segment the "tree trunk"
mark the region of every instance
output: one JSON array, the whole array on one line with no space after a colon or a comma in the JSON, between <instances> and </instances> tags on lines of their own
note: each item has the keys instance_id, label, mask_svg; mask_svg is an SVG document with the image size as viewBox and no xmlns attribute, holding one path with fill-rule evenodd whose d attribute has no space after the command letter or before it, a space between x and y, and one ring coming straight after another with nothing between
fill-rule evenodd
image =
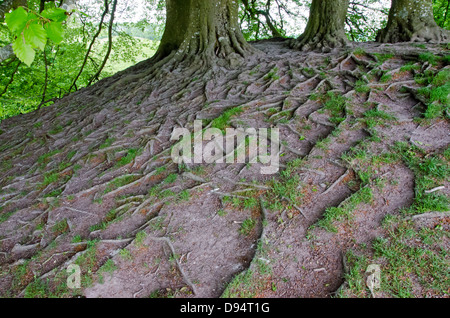
<instances>
[{"instance_id":1,"label":"tree trunk","mask_svg":"<svg viewBox=\"0 0 450 318\"><path fill-rule=\"evenodd\" d=\"M14 53L12 47L12 46L13 45L9 44L5 46L0 48L0 63L16 55Z\"/></svg>"},{"instance_id":2,"label":"tree trunk","mask_svg":"<svg viewBox=\"0 0 450 318\"><path fill-rule=\"evenodd\" d=\"M332 48L346 46L348 42L345 32L345 21L349 5L349 0L313 0L310 11L310 14L307 26L303 34L298 39L293 41L292 46L302 50L311 50L318 49L326 52L331 51Z\"/></svg>"},{"instance_id":3,"label":"tree trunk","mask_svg":"<svg viewBox=\"0 0 450 318\"><path fill-rule=\"evenodd\" d=\"M13 0L6 0L1 3L0 4L0 20L4 19L5 14L11 9L13 2Z\"/></svg>"},{"instance_id":4,"label":"tree trunk","mask_svg":"<svg viewBox=\"0 0 450 318\"><path fill-rule=\"evenodd\" d=\"M439 27L434 19L433 10L433 5L432 0L392 0L392 5L390 10L388 22L386 27L377 34L377 41L384 43L409 42L439 42L446 41L449 37L449 32Z\"/></svg>"},{"instance_id":5,"label":"tree trunk","mask_svg":"<svg viewBox=\"0 0 450 318\"><path fill-rule=\"evenodd\" d=\"M175 55L177 60L182 60L190 56L201 56L209 59L213 59L217 57L232 60L237 58L244 57L250 53L255 51L245 40L240 30L238 15L238 1L234 0L219 0L215 1L193 0L166 0L166 28L157 54L158 58L163 58L176 51Z\"/></svg>"},{"instance_id":6,"label":"tree trunk","mask_svg":"<svg viewBox=\"0 0 450 318\"><path fill-rule=\"evenodd\" d=\"M9 12L12 9L16 9L20 6L27 7L27 0L4 0L4 1L0 3L0 20L2 20L5 18L5 14Z\"/></svg>"}]
</instances>

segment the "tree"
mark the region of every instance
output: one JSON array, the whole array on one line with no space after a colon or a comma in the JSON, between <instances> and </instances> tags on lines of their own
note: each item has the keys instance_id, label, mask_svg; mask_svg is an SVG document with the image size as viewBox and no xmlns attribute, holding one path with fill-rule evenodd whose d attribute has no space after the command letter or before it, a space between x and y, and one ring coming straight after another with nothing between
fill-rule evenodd
<instances>
[{"instance_id":1,"label":"tree","mask_svg":"<svg viewBox=\"0 0 450 318\"><path fill-rule=\"evenodd\" d=\"M255 51L245 40L240 30L238 15L238 1L232 0L205 1L201 0L166 0L166 26L156 58L161 59L172 54L175 60L182 60L188 56L201 56L208 61L212 61L215 57L224 58L234 62L236 58L243 57Z\"/></svg>"},{"instance_id":2,"label":"tree","mask_svg":"<svg viewBox=\"0 0 450 318\"><path fill-rule=\"evenodd\" d=\"M6 0L0 3L0 22L4 20L5 16L5 14L9 12L11 9L15 9L19 7L20 6L27 6L27 1L25 0ZM0 63L12 57L14 57L14 54L13 49L11 44L2 47L0 47Z\"/></svg>"},{"instance_id":3,"label":"tree","mask_svg":"<svg viewBox=\"0 0 450 318\"><path fill-rule=\"evenodd\" d=\"M344 46L347 44L348 40L345 33L345 21L349 5L349 0L313 0L310 11L308 23L304 32L298 39L293 42L292 46L302 50L319 49L323 51L330 51L331 48Z\"/></svg>"},{"instance_id":4,"label":"tree","mask_svg":"<svg viewBox=\"0 0 450 318\"><path fill-rule=\"evenodd\" d=\"M392 4L390 9L388 22L386 27L380 31L377 37L377 41L384 43L407 42L441 42L449 39L449 32L439 27L434 19L433 10L433 4L432 0L392 0Z\"/></svg>"}]
</instances>

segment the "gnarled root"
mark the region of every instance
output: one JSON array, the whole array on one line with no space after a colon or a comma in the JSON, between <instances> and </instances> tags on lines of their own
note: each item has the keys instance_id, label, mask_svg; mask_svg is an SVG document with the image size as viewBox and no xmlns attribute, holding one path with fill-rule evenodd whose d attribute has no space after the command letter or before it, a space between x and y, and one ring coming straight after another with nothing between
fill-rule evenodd
<instances>
[{"instance_id":1,"label":"gnarled root","mask_svg":"<svg viewBox=\"0 0 450 318\"><path fill-rule=\"evenodd\" d=\"M304 51L311 51L315 50L320 51L326 53L331 52L335 48L347 47L350 43L345 35L341 32L336 32L334 33L320 33L312 35L306 33L299 38L291 41L291 48L298 49Z\"/></svg>"},{"instance_id":2,"label":"gnarled root","mask_svg":"<svg viewBox=\"0 0 450 318\"><path fill-rule=\"evenodd\" d=\"M397 26L399 27L381 30L377 36L377 41L383 43L411 42L444 43L450 41L450 32L437 26L428 26L418 29L415 28L411 30L412 29L402 25Z\"/></svg>"}]
</instances>

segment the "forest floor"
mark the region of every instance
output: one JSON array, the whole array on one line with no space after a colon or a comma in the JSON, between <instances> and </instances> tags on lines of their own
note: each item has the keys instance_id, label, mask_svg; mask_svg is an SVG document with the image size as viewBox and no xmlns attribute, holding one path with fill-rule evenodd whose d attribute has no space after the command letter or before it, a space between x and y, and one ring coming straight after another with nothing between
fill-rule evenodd
<instances>
[{"instance_id":1,"label":"forest floor","mask_svg":"<svg viewBox=\"0 0 450 318\"><path fill-rule=\"evenodd\" d=\"M449 256L450 215L448 211L450 142L447 99L450 73L448 48L436 45L362 43L329 53L307 53L291 50L285 41L261 41L253 44L262 53L247 60L234 69L163 65L155 72L146 61L66 97L49 107L3 121L0 126L0 297L7 297L322 297L448 297L450 293ZM208 127L280 128L282 169L275 175L260 175L261 164L175 164L170 157L172 130L177 127L193 128L194 120L201 119ZM69 265L78 265L81 270L81 287L73 289L67 287ZM380 285L366 283L376 276L369 268L380 268Z\"/></svg>"}]
</instances>

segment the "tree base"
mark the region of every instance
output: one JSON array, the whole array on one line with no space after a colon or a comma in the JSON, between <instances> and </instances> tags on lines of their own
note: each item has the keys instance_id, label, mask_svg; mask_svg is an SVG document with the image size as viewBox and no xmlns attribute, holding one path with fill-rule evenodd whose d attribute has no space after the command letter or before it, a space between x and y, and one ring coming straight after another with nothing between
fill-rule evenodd
<instances>
[{"instance_id":1,"label":"tree base","mask_svg":"<svg viewBox=\"0 0 450 318\"><path fill-rule=\"evenodd\" d=\"M430 27L425 27L418 30L414 30L406 29L402 27L392 28L381 30L377 36L377 41L381 43L415 42L441 43L450 41L450 32L437 26L432 26Z\"/></svg>"},{"instance_id":2,"label":"tree base","mask_svg":"<svg viewBox=\"0 0 450 318\"><path fill-rule=\"evenodd\" d=\"M448 41L450 37L450 32L439 27L434 19L433 10L433 4L431 0L393 0L389 14L389 18L386 27L378 32L377 41L383 43L412 42L418 42L439 43Z\"/></svg>"},{"instance_id":3,"label":"tree base","mask_svg":"<svg viewBox=\"0 0 450 318\"><path fill-rule=\"evenodd\" d=\"M302 51L320 51L324 53L331 52L333 49L338 48L349 47L349 42L345 35L339 34L328 34L323 34L317 35L313 37L307 36L292 40L290 44L291 48L298 49Z\"/></svg>"}]
</instances>

